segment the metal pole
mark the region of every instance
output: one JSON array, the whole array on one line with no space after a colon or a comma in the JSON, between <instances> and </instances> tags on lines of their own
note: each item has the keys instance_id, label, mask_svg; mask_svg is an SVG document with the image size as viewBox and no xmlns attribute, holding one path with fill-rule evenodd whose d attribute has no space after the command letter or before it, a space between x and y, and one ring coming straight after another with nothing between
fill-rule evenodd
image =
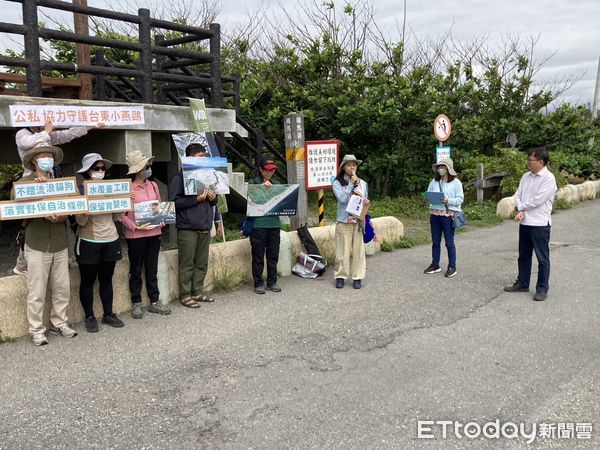
<instances>
[{"instance_id":1,"label":"metal pole","mask_svg":"<svg viewBox=\"0 0 600 450\"><path fill-rule=\"evenodd\" d=\"M594 103L593 102L592 119L594 119L598 114L598 110L600 107L600 57L599 59L597 75L597 76L595 88Z\"/></svg>"},{"instance_id":2,"label":"metal pole","mask_svg":"<svg viewBox=\"0 0 600 450\"><path fill-rule=\"evenodd\" d=\"M319 226L321 227L326 225L324 215L324 190L319 188L318 193L318 208Z\"/></svg>"},{"instance_id":3,"label":"metal pole","mask_svg":"<svg viewBox=\"0 0 600 450\"><path fill-rule=\"evenodd\" d=\"M25 29L24 41L25 53L28 64L26 75L27 79L27 94L30 96L39 97L43 96L41 73L41 66L38 21L37 4L36 0L23 0L22 8L23 16L23 22Z\"/></svg>"}]
</instances>

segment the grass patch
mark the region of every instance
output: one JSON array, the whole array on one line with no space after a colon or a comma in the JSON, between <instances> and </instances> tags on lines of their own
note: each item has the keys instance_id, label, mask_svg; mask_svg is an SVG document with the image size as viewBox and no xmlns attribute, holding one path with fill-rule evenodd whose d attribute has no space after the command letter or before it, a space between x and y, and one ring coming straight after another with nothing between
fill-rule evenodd
<instances>
[{"instance_id":1,"label":"grass patch","mask_svg":"<svg viewBox=\"0 0 600 450\"><path fill-rule=\"evenodd\" d=\"M227 264L220 263L214 272L215 274L213 280L213 290L217 291L226 292L234 290L239 286L250 282L250 277L248 274L232 271Z\"/></svg>"},{"instance_id":2,"label":"grass patch","mask_svg":"<svg viewBox=\"0 0 600 450\"><path fill-rule=\"evenodd\" d=\"M559 198L554 200L553 211L556 210L564 210L569 209L573 207L573 203L565 198Z\"/></svg>"},{"instance_id":3,"label":"grass patch","mask_svg":"<svg viewBox=\"0 0 600 450\"><path fill-rule=\"evenodd\" d=\"M481 204L477 203L473 203L462 206L467 220L467 225L478 226L488 226L501 223L503 219L496 215L496 209L497 203L494 201L486 201Z\"/></svg>"}]
</instances>

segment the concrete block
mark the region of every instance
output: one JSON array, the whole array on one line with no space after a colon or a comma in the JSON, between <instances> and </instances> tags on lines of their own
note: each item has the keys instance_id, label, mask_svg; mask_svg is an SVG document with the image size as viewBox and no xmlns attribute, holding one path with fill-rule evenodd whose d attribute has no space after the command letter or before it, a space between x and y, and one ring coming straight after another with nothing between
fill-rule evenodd
<instances>
[{"instance_id":1,"label":"concrete block","mask_svg":"<svg viewBox=\"0 0 600 450\"><path fill-rule=\"evenodd\" d=\"M205 291L212 291L216 285L224 280L233 284L251 278L251 250L249 238L210 245L209 267L205 281ZM0 334L4 339L24 336L28 334L26 313L27 286L25 277L15 275L0 278ZM114 297L113 310L117 315L130 311L132 307L128 285L129 261L125 259L117 263L113 279ZM380 241L374 247L379 251L381 241L397 241L404 235L404 228L402 222L392 216L373 219L373 223ZM330 265L335 264L335 224L330 226L310 228L311 233L322 253L328 260ZM70 323L82 322L85 318L79 299L79 272L75 265L70 270L70 280L71 296L67 313ZM178 269L177 250L169 250L163 252L169 274L170 294L161 293L161 299L166 302L178 300ZM304 250L296 231L288 232L290 257L288 261L292 266L298 253ZM96 283L94 309L96 317L101 318L103 313L98 291L98 286ZM49 325L50 301L50 291L45 310L45 322ZM145 307L149 301L142 287L142 302Z\"/></svg>"},{"instance_id":2,"label":"concrete block","mask_svg":"<svg viewBox=\"0 0 600 450\"><path fill-rule=\"evenodd\" d=\"M516 202L514 196L510 196L512 197L507 197L503 198L498 202L496 214L501 217L505 218L509 218L513 215L516 206Z\"/></svg>"}]
</instances>

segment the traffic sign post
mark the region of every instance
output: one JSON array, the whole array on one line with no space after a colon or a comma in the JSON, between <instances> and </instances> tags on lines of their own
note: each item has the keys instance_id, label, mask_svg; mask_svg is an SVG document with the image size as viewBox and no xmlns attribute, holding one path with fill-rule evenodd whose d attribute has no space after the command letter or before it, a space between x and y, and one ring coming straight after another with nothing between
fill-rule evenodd
<instances>
[{"instance_id":1,"label":"traffic sign post","mask_svg":"<svg viewBox=\"0 0 600 450\"><path fill-rule=\"evenodd\" d=\"M444 142L445 142L449 139L452 129L451 123L449 118L444 114L440 114L435 118L433 126L434 135L438 140L439 144L436 148L436 164L438 164L441 159L450 158L451 149L450 146L444 146Z\"/></svg>"},{"instance_id":2,"label":"traffic sign post","mask_svg":"<svg viewBox=\"0 0 600 450\"><path fill-rule=\"evenodd\" d=\"M435 136L438 140L441 147L444 142L448 140L450 136L452 129L450 119L444 114L440 114L435 118L433 127Z\"/></svg>"}]
</instances>

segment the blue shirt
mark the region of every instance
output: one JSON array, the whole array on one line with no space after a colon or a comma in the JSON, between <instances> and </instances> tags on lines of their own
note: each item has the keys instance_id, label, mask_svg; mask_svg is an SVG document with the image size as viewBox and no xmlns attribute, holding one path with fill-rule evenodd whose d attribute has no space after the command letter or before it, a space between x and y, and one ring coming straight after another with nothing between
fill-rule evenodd
<instances>
[{"instance_id":1,"label":"blue shirt","mask_svg":"<svg viewBox=\"0 0 600 450\"><path fill-rule=\"evenodd\" d=\"M346 210L353 190L355 189L355 185L349 182L349 177L344 173L344 180L348 183L346 186L342 186L340 182L336 179L332 185L334 194L338 202L336 220L339 222L348 223L349 218L349 214ZM363 197L368 198L368 184L362 180L360 182L360 189Z\"/></svg>"},{"instance_id":2,"label":"blue shirt","mask_svg":"<svg viewBox=\"0 0 600 450\"><path fill-rule=\"evenodd\" d=\"M464 200L464 194L462 184L458 178L456 178L452 181L447 183L442 180L438 181L434 179L430 182L427 191L432 192L444 192L444 197L448 199L447 208L453 211L461 211L461 206ZM430 204L430 209L441 210L445 210L446 206L442 205Z\"/></svg>"}]
</instances>

